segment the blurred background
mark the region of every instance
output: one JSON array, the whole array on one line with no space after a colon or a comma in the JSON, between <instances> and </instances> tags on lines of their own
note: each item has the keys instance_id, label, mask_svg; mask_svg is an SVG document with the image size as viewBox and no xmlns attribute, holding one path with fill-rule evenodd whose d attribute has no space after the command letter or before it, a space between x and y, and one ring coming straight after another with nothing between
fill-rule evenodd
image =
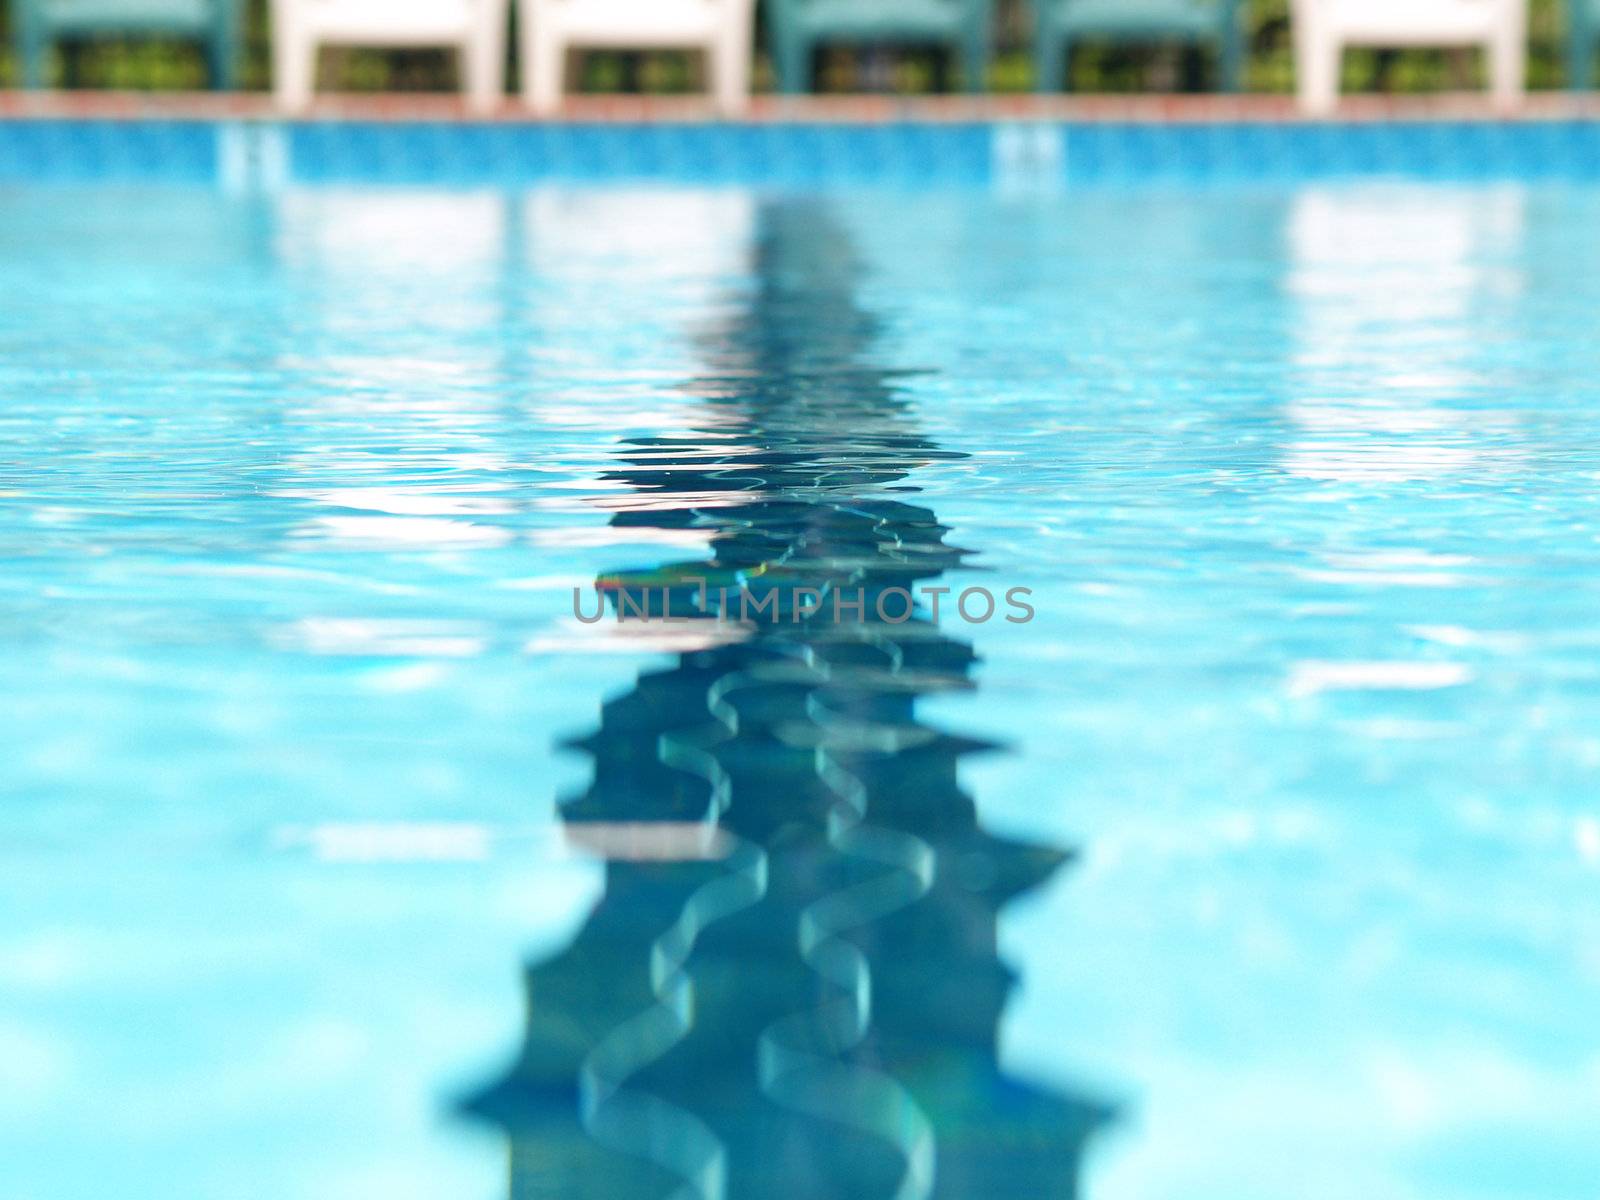
<instances>
[{"instance_id":1,"label":"blurred background","mask_svg":"<svg viewBox=\"0 0 1600 1200\"><path fill-rule=\"evenodd\" d=\"M201 49L192 42L140 38L81 42L55 54L54 86L164 90L204 87L207 73ZM1141 46L1087 43L1072 57L1070 90L1088 92L1179 92L1204 90L1215 81L1215 64L1204 51L1176 46ZM928 50L859 50L841 47L825 50L817 74L817 90L838 93L879 92L918 96L951 90L951 71L939 52ZM455 54L445 49L386 50L330 48L321 66L323 87L335 91L434 91L457 86ZM1354 89L1401 93L1475 88L1481 84L1483 68L1473 50L1354 50L1345 56L1345 80ZM584 55L574 82L578 91L600 93L633 92L668 95L701 91L699 55L688 51L620 52L595 51ZM1250 37L1246 90L1287 93L1294 86L1287 0L1246 0ZM987 89L1002 93L1030 91L1034 84L1028 9L1024 0L999 0L998 40ZM1563 0L1531 0L1528 83L1535 90L1566 85ZM268 0L248 0L241 85L248 90L266 90L270 84ZM10 34L14 0L0 2L0 87L19 85L19 71ZM764 29L757 34L756 90L774 89ZM517 54L512 48L509 81L514 88L519 84Z\"/></svg>"}]
</instances>

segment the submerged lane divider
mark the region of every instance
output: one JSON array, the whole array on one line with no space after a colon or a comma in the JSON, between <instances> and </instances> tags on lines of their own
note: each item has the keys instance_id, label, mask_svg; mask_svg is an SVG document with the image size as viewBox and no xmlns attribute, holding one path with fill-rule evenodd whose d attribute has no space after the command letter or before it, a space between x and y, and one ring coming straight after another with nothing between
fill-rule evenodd
<instances>
[{"instance_id":1,"label":"submerged lane divider","mask_svg":"<svg viewBox=\"0 0 1600 1200\"><path fill-rule=\"evenodd\" d=\"M767 850L743 839L733 839L724 872L690 894L673 925L650 946L650 985L656 1002L606 1033L585 1058L579 1070L580 1115L587 1132L604 1146L651 1161L681 1181L668 1200L724 1200L727 1195L727 1149L715 1131L695 1113L630 1084L634 1077L659 1060L687 1037L695 1022L695 984L688 964L704 930L762 901L768 889ZM716 756L716 748L739 736L738 712L724 699L744 678L734 674L714 683L706 697L710 728L701 725L699 733L662 734L657 755L665 765L697 775L711 786L703 825L709 845L731 803L731 778Z\"/></svg>"}]
</instances>

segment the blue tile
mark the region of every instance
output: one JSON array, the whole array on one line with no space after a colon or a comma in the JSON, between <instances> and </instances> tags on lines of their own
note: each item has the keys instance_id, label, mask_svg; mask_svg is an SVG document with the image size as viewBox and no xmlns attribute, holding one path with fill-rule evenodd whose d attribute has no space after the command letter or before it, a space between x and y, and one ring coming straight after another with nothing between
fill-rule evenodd
<instances>
[{"instance_id":1,"label":"blue tile","mask_svg":"<svg viewBox=\"0 0 1600 1200\"><path fill-rule=\"evenodd\" d=\"M294 181L495 186L523 186L545 180L601 181L629 179L787 186L855 184L984 185L991 179L994 127L984 123L604 124L481 124L330 121L287 125L291 177ZM1245 123L1184 124L1102 123L1060 125L1068 183L1125 182L1283 181L1384 176L1448 179L1600 179L1600 121L1553 122ZM19 120L0 121L0 180L130 180L210 182L219 174L218 124L201 121Z\"/></svg>"}]
</instances>

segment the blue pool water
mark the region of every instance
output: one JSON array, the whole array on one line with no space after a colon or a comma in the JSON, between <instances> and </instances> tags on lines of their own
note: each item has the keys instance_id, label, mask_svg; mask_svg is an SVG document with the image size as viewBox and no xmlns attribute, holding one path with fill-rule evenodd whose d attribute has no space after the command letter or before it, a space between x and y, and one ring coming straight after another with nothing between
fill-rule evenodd
<instances>
[{"instance_id":1,"label":"blue pool water","mask_svg":"<svg viewBox=\"0 0 1600 1200\"><path fill-rule=\"evenodd\" d=\"M1119 184L1073 190L544 186L534 189L291 187L261 195L188 185L7 186L0 203L0 1175L6 1200L75 1200L104 1191L168 1200L580 1196L1038 1196L1081 1191L1095 1200L1581 1200L1600 1170L1600 423L1600 190L1571 183L1287 181L1246 185ZM1030 588L1033 621L844 620L583 624L573 611L665 586L680 613L697 574L793 602L798 589Z\"/></svg>"}]
</instances>

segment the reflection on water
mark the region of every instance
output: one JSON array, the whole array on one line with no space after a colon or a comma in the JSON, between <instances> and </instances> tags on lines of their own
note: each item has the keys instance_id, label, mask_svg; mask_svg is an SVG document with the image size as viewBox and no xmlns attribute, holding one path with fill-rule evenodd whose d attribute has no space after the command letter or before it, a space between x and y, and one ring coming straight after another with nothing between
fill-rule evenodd
<instances>
[{"instance_id":1,"label":"reflection on water","mask_svg":"<svg viewBox=\"0 0 1600 1200\"><path fill-rule=\"evenodd\" d=\"M884 589L925 587L963 560L930 510L892 498L915 467L950 455L922 438L890 375L867 361L875 325L853 302L855 268L847 242L818 206L774 203L759 211L755 292L710 344L704 425L691 433L631 441L610 482L626 485L642 502L617 509L612 526L706 535L710 562L621 574L601 581L614 598L633 589L668 587L675 612L710 630L712 621L696 614L699 577L774 598L779 615L707 636L604 708L599 729L575 744L595 759L592 785L562 810L570 840L605 857L605 895L569 947L529 970L526 1045L508 1073L469 1104L510 1135L512 1197L1074 1196L1084 1141L1108 1115L1094 1104L1008 1077L997 1063L998 1024L1015 979L996 954L997 912L1062 867L1066 853L989 836L956 779L961 757L988 748L918 722L917 697L971 688L972 647L949 637L925 613L898 625L878 618L872 598ZM835 622L830 606L795 620L798 590L865 589L865 619Z\"/></svg>"},{"instance_id":2,"label":"reflection on water","mask_svg":"<svg viewBox=\"0 0 1600 1200\"><path fill-rule=\"evenodd\" d=\"M1443 478L1495 467L1502 455L1495 446L1511 426L1508 415L1490 410L1462 411L1458 402L1485 389L1486 338L1495 336L1523 287L1514 257L1523 237L1525 194L1513 188L1419 191L1401 188L1307 190L1296 198L1287 224L1291 264L1288 287L1296 305L1296 394L1287 414L1299 434L1288 450L1286 470L1309 479L1369 484Z\"/></svg>"},{"instance_id":3,"label":"reflection on water","mask_svg":"<svg viewBox=\"0 0 1600 1200\"><path fill-rule=\"evenodd\" d=\"M840 1192L936 1191L1047 1195L1095 1113L1003 1082L991 1051L1007 983L990 943L995 909L1022 980L1004 1008L1004 1061L1057 1078L1100 1077L1138 1114L1095 1142L1085 1187L1099 1200L1576 1200L1600 1178L1592 1013L1600 1007L1600 495L1599 194L1592 189L1321 185L1278 189L1087 189L1005 205L980 192L828 195L867 271L855 277L821 218L733 193L496 196L317 191L230 202L206 192L28 189L0 198L0 290L30 299L0 313L5 575L0 584L0 1156L3 1200L82 1200L106 1189L173 1200L481 1199L506 1192L503 1130L438 1119L437 1097L470 1093L515 1139L519 1191L630 1194ZM1042 599L1029 628L769 626L672 625L675 654L637 685L625 664L669 627L561 625L572 585L673 580L672 559L785 585L863 570L876 582L965 580L950 542L977 547ZM1050 868L1048 853L987 845L950 774L982 785L984 818L1095 852L1026 902L999 903ZM1024 749L975 761L906 710L970 680L964 637L985 650L982 698L946 696L959 721ZM528 1055L499 1079L524 1031L513 966L572 940L607 874L612 891L572 949L535 972ZM543 781L582 790L564 825L609 865L552 858ZM553 764L549 730L592 727L588 758ZM809 908L860 879L880 879L855 908ZM935 440L984 453L922 468ZM939 369L888 380L871 362Z\"/></svg>"}]
</instances>

